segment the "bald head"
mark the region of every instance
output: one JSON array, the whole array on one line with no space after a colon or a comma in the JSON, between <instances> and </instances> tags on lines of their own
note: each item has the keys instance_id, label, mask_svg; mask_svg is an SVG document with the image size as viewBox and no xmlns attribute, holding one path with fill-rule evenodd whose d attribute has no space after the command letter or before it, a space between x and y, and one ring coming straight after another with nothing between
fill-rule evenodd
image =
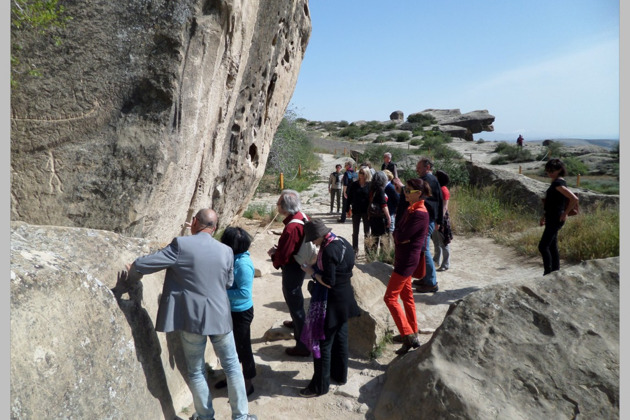
<instances>
[{"instance_id":1,"label":"bald head","mask_svg":"<svg viewBox=\"0 0 630 420\"><path fill-rule=\"evenodd\" d=\"M207 208L199 210L195 216L195 223L191 227L191 232L194 234L201 231L208 231L211 233L216 229L217 223L217 214L213 209Z\"/></svg>"}]
</instances>

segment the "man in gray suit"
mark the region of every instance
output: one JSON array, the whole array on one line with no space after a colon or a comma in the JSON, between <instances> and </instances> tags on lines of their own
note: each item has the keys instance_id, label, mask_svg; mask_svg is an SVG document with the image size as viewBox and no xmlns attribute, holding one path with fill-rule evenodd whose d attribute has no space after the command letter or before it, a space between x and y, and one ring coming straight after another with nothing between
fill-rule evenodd
<instances>
[{"instance_id":1,"label":"man in gray suit","mask_svg":"<svg viewBox=\"0 0 630 420\"><path fill-rule=\"evenodd\" d=\"M152 254L138 258L127 267L130 280L139 279L144 275L166 269L164 284L158 311L155 330L163 332L180 331L183 352L186 360L190 387L193 397L197 418L204 420L215 419L211 393L208 387L204 356L208 335L227 377L228 392L233 420L256 419L256 415L248 415L248 404L244 380L233 337L230 305L226 290L233 284L233 254L232 249L211 237L217 227L217 216L213 209L202 209L193 218L190 226L192 235L174 238L168 246Z\"/></svg>"}]
</instances>

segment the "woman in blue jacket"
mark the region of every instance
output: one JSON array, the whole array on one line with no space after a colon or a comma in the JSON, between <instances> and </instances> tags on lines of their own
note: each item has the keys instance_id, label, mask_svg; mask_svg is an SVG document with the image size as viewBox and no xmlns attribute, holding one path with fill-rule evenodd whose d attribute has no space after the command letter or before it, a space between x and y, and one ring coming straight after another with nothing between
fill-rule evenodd
<instances>
[{"instance_id":1,"label":"woman in blue jacket","mask_svg":"<svg viewBox=\"0 0 630 420\"><path fill-rule=\"evenodd\" d=\"M227 227L221 238L221 242L232 248L234 255L234 282L227 292L230 303L233 326L233 333L239 360L242 365L247 395L253 394L254 390L252 380L256 375L256 369L251 344L251 324L254 316L253 297L252 288L253 290L254 267L248 251L252 238L245 230L239 227ZM226 380L221 380L215 384L216 389L228 386Z\"/></svg>"}]
</instances>

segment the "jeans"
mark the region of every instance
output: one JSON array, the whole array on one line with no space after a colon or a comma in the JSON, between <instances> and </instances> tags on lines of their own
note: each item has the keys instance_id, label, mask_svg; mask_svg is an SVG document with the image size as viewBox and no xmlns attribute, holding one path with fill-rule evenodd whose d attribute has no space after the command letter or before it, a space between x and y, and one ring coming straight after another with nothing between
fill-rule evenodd
<instances>
[{"instance_id":1,"label":"jeans","mask_svg":"<svg viewBox=\"0 0 630 420\"><path fill-rule=\"evenodd\" d=\"M434 264L447 269L450 267L450 244L444 245L444 236L440 231L435 230L431 236L434 246L434 254L433 258ZM440 260L442 257L442 262L440 265Z\"/></svg>"},{"instance_id":2,"label":"jeans","mask_svg":"<svg viewBox=\"0 0 630 420\"><path fill-rule=\"evenodd\" d=\"M290 263L282 266L282 289L284 298L289 310L294 326L294 337L296 341L296 347L301 350L309 351L307 347L300 340L305 321L304 299L302 291L303 282L306 274L297 263Z\"/></svg>"},{"instance_id":3,"label":"jeans","mask_svg":"<svg viewBox=\"0 0 630 420\"><path fill-rule=\"evenodd\" d=\"M340 213L341 189L331 189L330 192L331 196L330 207L330 211L332 214L333 210L335 201L336 201L337 213Z\"/></svg>"},{"instance_id":4,"label":"jeans","mask_svg":"<svg viewBox=\"0 0 630 420\"><path fill-rule=\"evenodd\" d=\"M244 379L253 379L256 375L256 368L251 345L251 325L254 315L254 306L242 312L231 312L233 324L233 331L236 348L239 360L242 365Z\"/></svg>"},{"instance_id":5,"label":"jeans","mask_svg":"<svg viewBox=\"0 0 630 420\"><path fill-rule=\"evenodd\" d=\"M426 263L426 274L424 278L424 284L431 286L435 286L437 283L437 279L435 267L432 256L430 251L430 247L431 237L433 232L435 228L435 221L431 221L429 224L426 240L426 249L425 253Z\"/></svg>"},{"instance_id":6,"label":"jeans","mask_svg":"<svg viewBox=\"0 0 630 420\"><path fill-rule=\"evenodd\" d=\"M347 382L348 363L349 354L348 343L348 322L346 321L332 328L325 328L324 334L326 339L320 341L321 358L314 360L314 373L308 387L312 391L320 395L326 394L329 390L331 378L339 384L343 384Z\"/></svg>"},{"instance_id":7,"label":"jeans","mask_svg":"<svg viewBox=\"0 0 630 420\"><path fill-rule=\"evenodd\" d=\"M204 354L208 337L211 342L226 375L228 387L228 393L232 414L232 419L243 420L248 417L248 403L244 380L237 354L232 332L207 336L181 331L181 337L182 347L186 361L188 374L188 384L193 396L194 407L200 419L205 420L213 420L215 414L212 404L212 396L208 385Z\"/></svg>"},{"instance_id":8,"label":"jeans","mask_svg":"<svg viewBox=\"0 0 630 420\"><path fill-rule=\"evenodd\" d=\"M551 272L559 270L560 266L560 257L557 243L558 233L564 224L564 222L552 223L547 222L540 241L538 247L543 259L544 272L543 276Z\"/></svg>"},{"instance_id":9,"label":"jeans","mask_svg":"<svg viewBox=\"0 0 630 420\"><path fill-rule=\"evenodd\" d=\"M390 211L390 217L391 223L389 228L389 232L392 234L395 228L395 221L396 217L395 215L395 211Z\"/></svg>"}]
</instances>

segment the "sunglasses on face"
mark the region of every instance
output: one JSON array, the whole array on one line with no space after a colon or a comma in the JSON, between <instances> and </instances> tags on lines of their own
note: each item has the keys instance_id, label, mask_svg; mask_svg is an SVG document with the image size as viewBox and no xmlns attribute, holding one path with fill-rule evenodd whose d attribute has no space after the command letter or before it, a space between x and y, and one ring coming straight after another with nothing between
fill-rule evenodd
<instances>
[{"instance_id":1,"label":"sunglasses on face","mask_svg":"<svg viewBox=\"0 0 630 420\"><path fill-rule=\"evenodd\" d=\"M410 189L407 187L405 187L404 190L405 194L411 194L416 193L421 191L419 190L414 190Z\"/></svg>"}]
</instances>

